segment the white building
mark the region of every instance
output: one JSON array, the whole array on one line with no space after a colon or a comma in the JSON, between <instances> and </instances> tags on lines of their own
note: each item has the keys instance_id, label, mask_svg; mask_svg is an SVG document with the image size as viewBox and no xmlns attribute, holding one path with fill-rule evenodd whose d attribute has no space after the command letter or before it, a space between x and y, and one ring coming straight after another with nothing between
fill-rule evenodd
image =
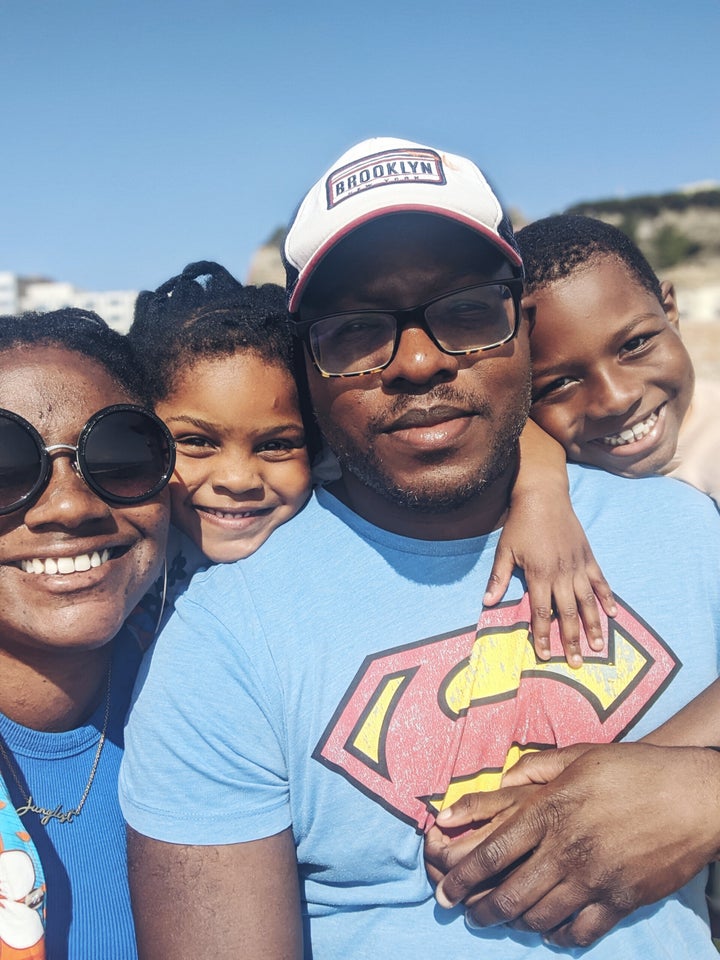
<instances>
[{"instance_id":1,"label":"white building","mask_svg":"<svg viewBox=\"0 0 720 960\"><path fill-rule=\"evenodd\" d=\"M30 311L46 312L70 306L95 311L112 327L122 332L126 332L132 321L135 301L137 296L137 291L114 291L90 292L79 289L67 282L56 282L42 277L23 277L7 271L0 271L0 315L15 314Z\"/></svg>"}]
</instances>

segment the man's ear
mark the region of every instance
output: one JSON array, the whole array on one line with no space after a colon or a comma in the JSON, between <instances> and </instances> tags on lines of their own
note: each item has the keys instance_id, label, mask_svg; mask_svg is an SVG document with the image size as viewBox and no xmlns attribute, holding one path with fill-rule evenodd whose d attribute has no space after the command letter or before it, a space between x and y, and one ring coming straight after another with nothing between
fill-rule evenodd
<instances>
[{"instance_id":1,"label":"man's ear","mask_svg":"<svg viewBox=\"0 0 720 960\"><path fill-rule=\"evenodd\" d=\"M674 327L678 328L679 324L679 311L676 298L675 289L673 283L669 281L664 281L661 283L662 305L668 320Z\"/></svg>"}]
</instances>

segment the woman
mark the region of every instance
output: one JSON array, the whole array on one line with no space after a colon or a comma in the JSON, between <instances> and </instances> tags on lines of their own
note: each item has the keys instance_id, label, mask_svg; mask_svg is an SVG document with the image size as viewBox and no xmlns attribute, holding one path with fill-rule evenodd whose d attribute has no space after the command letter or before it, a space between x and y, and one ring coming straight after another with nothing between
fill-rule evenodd
<instances>
[{"instance_id":1,"label":"woman","mask_svg":"<svg viewBox=\"0 0 720 960\"><path fill-rule=\"evenodd\" d=\"M47 883L47 956L67 960L93 957L133 960L136 950L127 886L124 828L116 797L124 718L141 654L140 643L122 624L160 572L164 552L169 512L165 486L175 463L173 441L163 424L145 409L145 397L127 342L93 314L69 309L43 315L0 318L0 771L25 831L37 847ZM37 907L37 889L29 906Z\"/></svg>"}]
</instances>

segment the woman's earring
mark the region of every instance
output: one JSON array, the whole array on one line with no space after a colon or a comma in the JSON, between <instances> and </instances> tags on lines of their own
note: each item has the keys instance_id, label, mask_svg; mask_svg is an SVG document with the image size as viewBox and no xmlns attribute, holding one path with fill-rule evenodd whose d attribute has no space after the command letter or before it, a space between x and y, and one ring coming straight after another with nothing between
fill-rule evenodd
<instances>
[{"instance_id":1,"label":"woman's earring","mask_svg":"<svg viewBox=\"0 0 720 960\"><path fill-rule=\"evenodd\" d=\"M158 617L154 632L154 636L157 636L163 616L167 594L168 574L167 558L164 558L163 565L163 576L161 601L160 601Z\"/></svg>"}]
</instances>

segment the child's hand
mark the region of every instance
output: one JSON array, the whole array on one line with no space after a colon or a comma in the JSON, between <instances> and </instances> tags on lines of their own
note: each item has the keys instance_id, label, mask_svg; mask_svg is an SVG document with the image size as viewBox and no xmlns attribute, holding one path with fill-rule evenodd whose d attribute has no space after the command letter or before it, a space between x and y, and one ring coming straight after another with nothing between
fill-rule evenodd
<instances>
[{"instance_id":1,"label":"child's hand","mask_svg":"<svg viewBox=\"0 0 720 960\"><path fill-rule=\"evenodd\" d=\"M603 641L598 600L607 616L612 617L617 613L612 592L594 557L584 532L566 496L562 499L556 496L546 501L532 500L514 501L499 542L483 603L489 606L498 602L505 592L515 567L519 567L524 571L531 609L531 630L536 653L543 660L550 658L550 626L554 614L557 618L567 662L575 668L583 663L580 651L580 627L581 623L592 650L602 650Z\"/></svg>"},{"instance_id":2,"label":"child's hand","mask_svg":"<svg viewBox=\"0 0 720 960\"><path fill-rule=\"evenodd\" d=\"M595 559L582 527L575 514L569 497L565 453L561 446L532 421L527 422L520 439L520 463L512 494L509 513L497 549L483 602L487 607L497 603L506 591L515 566L524 570L531 610L531 630L536 654L542 659L550 658L550 629L552 618L556 616L568 664L577 668L583 663L579 647L581 623L591 649L602 650L603 644L598 601L608 618L615 616L617 611L612 592Z\"/></svg>"}]
</instances>

